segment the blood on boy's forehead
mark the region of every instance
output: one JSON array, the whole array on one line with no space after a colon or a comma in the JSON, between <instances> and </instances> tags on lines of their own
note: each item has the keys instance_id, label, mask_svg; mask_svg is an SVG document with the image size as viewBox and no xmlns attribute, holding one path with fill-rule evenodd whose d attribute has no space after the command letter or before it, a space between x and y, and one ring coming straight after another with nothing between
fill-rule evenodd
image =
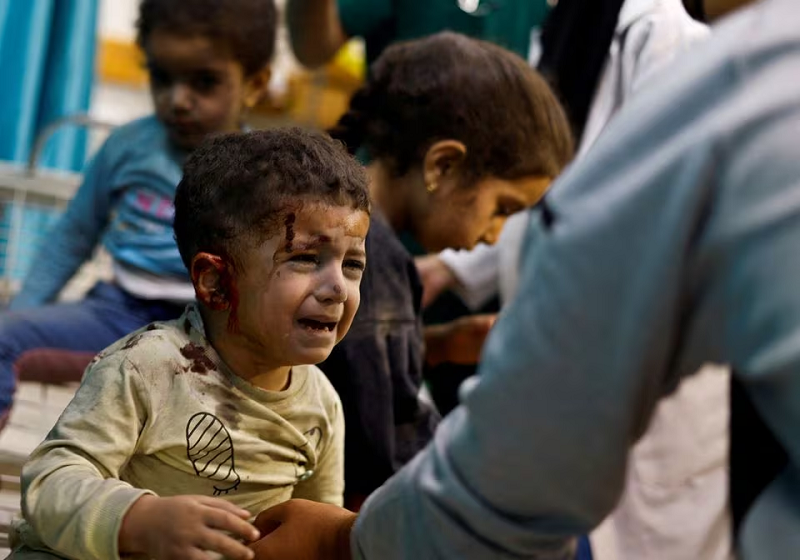
<instances>
[{"instance_id":1,"label":"blood on boy's forehead","mask_svg":"<svg viewBox=\"0 0 800 560\"><path fill-rule=\"evenodd\" d=\"M320 234L313 235L301 242L293 241L289 241L288 237L283 250L287 253L307 251L315 249L320 249L331 244L333 240L331 236Z\"/></svg>"},{"instance_id":2,"label":"blood on boy's forehead","mask_svg":"<svg viewBox=\"0 0 800 560\"><path fill-rule=\"evenodd\" d=\"M285 238L286 242L285 247L285 251L290 254L293 250L293 246L292 243L294 239L295 235L294 229L294 225L296 221L296 214L293 212L289 212L286 217L284 221L285 231Z\"/></svg>"},{"instance_id":3,"label":"blood on boy's forehead","mask_svg":"<svg viewBox=\"0 0 800 560\"><path fill-rule=\"evenodd\" d=\"M322 232L332 229L343 229L344 236L365 237L364 224L365 217L368 225L368 214L362 210L355 209L350 206L343 206L321 203L306 203L285 209L282 220L283 224L284 251L290 253L301 249L298 244L297 233L300 220L306 228L311 225L312 229L302 243L302 250L318 247L326 244L330 244L333 240L331 236ZM341 211L345 209L345 216Z\"/></svg>"}]
</instances>

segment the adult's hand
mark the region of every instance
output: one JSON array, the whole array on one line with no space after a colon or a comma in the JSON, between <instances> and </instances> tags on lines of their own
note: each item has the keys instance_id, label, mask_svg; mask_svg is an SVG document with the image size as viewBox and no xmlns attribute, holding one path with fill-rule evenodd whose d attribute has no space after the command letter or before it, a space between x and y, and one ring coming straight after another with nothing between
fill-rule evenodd
<instances>
[{"instance_id":1,"label":"adult's hand","mask_svg":"<svg viewBox=\"0 0 800 560\"><path fill-rule=\"evenodd\" d=\"M258 515L254 523L264 537L251 545L251 549L255 552L255 560L351 560L350 536L357 514L335 506L306 500L294 499L271 508Z\"/></svg>"}]
</instances>

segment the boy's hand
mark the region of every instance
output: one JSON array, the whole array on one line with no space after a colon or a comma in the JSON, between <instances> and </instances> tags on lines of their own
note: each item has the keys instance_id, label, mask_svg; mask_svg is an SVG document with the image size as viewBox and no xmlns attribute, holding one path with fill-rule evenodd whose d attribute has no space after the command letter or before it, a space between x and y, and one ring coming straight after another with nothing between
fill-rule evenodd
<instances>
[{"instance_id":1,"label":"boy's hand","mask_svg":"<svg viewBox=\"0 0 800 560\"><path fill-rule=\"evenodd\" d=\"M141 498L131 507L123 520L119 535L120 554L144 554L152 560L206 560L210 558L206 551L219 553L232 560L249 560L253 558L253 551L235 537L254 542L259 536L258 530L248 523L249 513L222 499L199 496L183 496L164 498L147 495Z\"/></svg>"},{"instance_id":2,"label":"boy's hand","mask_svg":"<svg viewBox=\"0 0 800 560\"><path fill-rule=\"evenodd\" d=\"M258 515L254 523L264 536L250 547L254 550L256 560L351 560L350 533L358 515L349 511L332 505L294 499L269 509Z\"/></svg>"},{"instance_id":3,"label":"boy's hand","mask_svg":"<svg viewBox=\"0 0 800 560\"><path fill-rule=\"evenodd\" d=\"M426 327L425 332L426 354L426 363L431 366L445 362L470 365L478 363L482 347L489 332L496 320L496 315L491 314L465 316L448 323Z\"/></svg>"},{"instance_id":4,"label":"boy's hand","mask_svg":"<svg viewBox=\"0 0 800 560\"><path fill-rule=\"evenodd\" d=\"M423 286L422 307L425 308L435 301L442 292L453 287L457 284L457 279L449 267L440 259L438 255L429 255L415 258L415 264Z\"/></svg>"}]
</instances>

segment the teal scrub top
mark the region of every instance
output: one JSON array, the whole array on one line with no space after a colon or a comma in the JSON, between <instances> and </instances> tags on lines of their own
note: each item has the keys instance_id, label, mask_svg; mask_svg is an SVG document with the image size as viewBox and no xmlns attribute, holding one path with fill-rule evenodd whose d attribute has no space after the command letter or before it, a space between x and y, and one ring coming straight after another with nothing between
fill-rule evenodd
<instances>
[{"instance_id":1,"label":"teal scrub top","mask_svg":"<svg viewBox=\"0 0 800 560\"><path fill-rule=\"evenodd\" d=\"M387 46L395 42L417 38L446 30L450 30L498 44L527 59L532 29L540 27L549 11L547 0L482 0L475 13L467 13L460 8L457 0L338 0L340 19L346 34L365 38L367 62L371 64Z\"/></svg>"}]
</instances>

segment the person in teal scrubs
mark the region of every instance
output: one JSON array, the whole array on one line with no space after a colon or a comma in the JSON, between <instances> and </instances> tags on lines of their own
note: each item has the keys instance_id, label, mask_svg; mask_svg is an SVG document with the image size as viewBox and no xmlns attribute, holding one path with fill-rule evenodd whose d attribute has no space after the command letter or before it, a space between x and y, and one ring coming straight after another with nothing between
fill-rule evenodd
<instances>
[{"instance_id":1,"label":"person in teal scrubs","mask_svg":"<svg viewBox=\"0 0 800 560\"><path fill-rule=\"evenodd\" d=\"M388 45L398 41L414 39L445 30L449 30L492 42L515 52L524 58L528 57L532 30L542 25L549 11L549 0L287 0L288 25L293 49L298 60L306 66L315 67L328 62L343 44L353 37L361 37L365 40L367 62L371 64Z\"/></svg>"}]
</instances>

